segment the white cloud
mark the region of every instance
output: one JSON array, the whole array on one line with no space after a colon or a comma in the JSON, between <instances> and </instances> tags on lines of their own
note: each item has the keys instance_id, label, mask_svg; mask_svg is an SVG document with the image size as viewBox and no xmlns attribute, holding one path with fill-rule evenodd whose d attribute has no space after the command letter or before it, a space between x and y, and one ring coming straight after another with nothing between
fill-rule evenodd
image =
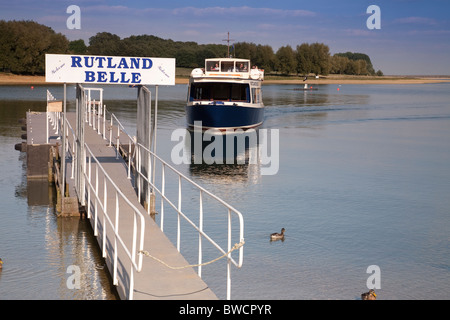
<instances>
[{"instance_id":1,"label":"white cloud","mask_svg":"<svg viewBox=\"0 0 450 320\"><path fill-rule=\"evenodd\" d=\"M412 17L399 18L399 19L394 20L395 23L406 24L425 25L437 25L437 21L434 19L429 18L412 16Z\"/></svg>"},{"instance_id":2,"label":"white cloud","mask_svg":"<svg viewBox=\"0 0 450 320\"><path fill-rule=\"evenodd\" d=\"M125 6L118 5L118 6L101 5L97 5L95 6L82 6L81 8L81 12L84 13L89 13L108 14L117 13L121 14L126 13L133 13L134 9L129 8Z\"/></svg>"},{"instance_id":3,"label":"white cloud","mask_svg":"<svg viewBox=\"0 0 450 320\"><path fill-rule=\"evenodd\" d=\"M190 6L171 9L147 7L148 8L133 8L120 5L115 6L105 5L96 5L94 6L83 6L82 11L87 13L112 14L110 13L129 14L139 16L153 14L163 17L172 15L181 16L185 18L194 17L213 17L222 16L235 17L270 18L285 18L289 17L293 18L298 17L315 17L317 13L306 10L293 10L266 8L254 8L246 6L236 7L219 7L221 6L197 8Z\"/></svg>"},{"instance_id":4,"label":"white cloud","mask_svg":"<svg viewBox=\"0 0 450 320\"><path fill-rule=\"evenodd\" d=\"M349 36L360 36L367 37L372 36L376 33L375 32L367 30L368 29L347 29L343 31L345 32L345 34Z\"/></svg>"},{"instance_id":5,"label":"white cloud","mask_svg":"<svg viewBox=\"0 0 450 320\"><path fill-rule=\"evenodd\" d=\"M258 16L262 18L270 17L274 18L287 17L312 17L316 16L316 13L306 10L288 10L268 8L254 8L246 6L240 7L210 7L202 8L188 7L172 9L172 13L176 15L190 15L206 17L223 16L231 16L235 17L240 16L249 16L258 18Z\"/></svg>"}]
</instances>

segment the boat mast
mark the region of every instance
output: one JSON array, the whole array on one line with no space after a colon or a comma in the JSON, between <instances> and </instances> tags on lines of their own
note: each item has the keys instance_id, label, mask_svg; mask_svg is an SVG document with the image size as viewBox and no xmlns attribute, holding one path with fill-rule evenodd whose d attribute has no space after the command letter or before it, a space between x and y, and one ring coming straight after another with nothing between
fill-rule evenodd
<instances>
[{"instance_id":1,"label":"boat mast","mask_svg":"<svg viewBox=\"0 0 450 320\"><path fill-rule=\"evenodd\" d=\"M222 40L222 41L226 41L227 43L227 58L230 58L230 41L235 41L232 39L230 39L229 32L227 33L228 35L227 39Z\"/></svg>"}]
</instances>

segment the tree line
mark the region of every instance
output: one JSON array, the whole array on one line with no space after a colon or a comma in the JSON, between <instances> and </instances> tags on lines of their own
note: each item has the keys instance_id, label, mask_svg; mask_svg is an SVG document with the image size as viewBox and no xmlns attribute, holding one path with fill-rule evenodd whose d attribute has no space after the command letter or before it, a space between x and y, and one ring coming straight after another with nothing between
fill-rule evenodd
<instances>
[{"instance_id":1,"label":"tree line","mask_svg":"<svg viewBox=\"0 0 450 320\"><path fill-rule=\"evenodd\" d=\"M59 33L55 33L52 29L44 25L31 21L8 21L0 20L0 71L7 71L19 74L43 74L45 69L45 53L64 53L68 52L69 42L65 36Z\"/></svg>"},{"instance_id":2,"label":"tree line","mask_svg":"<svg viewBox=\"0 0 450 320\"><path fill-rule=\"evenodd\" d=\"M294 49L289 45L281 47L274 53L270 47L246 43L238 43L236 46L236 52L237 56L250 59L259 66L270 72L275 72L288 75L288 74L307 75L311 74L320 75L336 74L359 75L372 75L383 76L382 70L375 71L369 56L367 54L347 52L345 53L337 53L331 56L328 46L322 43L303 43Z\"/></svg>"},{"instance_id":3,"label":"tree line","mask_svg":"<svg viewBox=\"0 0 450 320\"><path fill-rule=\"evenodd\" d=\"M106 32L100 32L90 38L87 46L83 40L69 41L63 34L54 32L51 28L33 21L8 21L0 20L0 71L4 71L21 74L43 74L45 70L45 53L125 56L158 57L175 58L177 67L192 68L203 67L205 58L227 57L228 48L225 44L198 44L194 42L175 41L168 39L163 39L153 35L135 35L122 39L117 35ZM231 45L230 52L233 56L251 60L253 64L269 73L290 75L329 74L382 75L381 71L375 73L370 59L366 54L358 53L338 53L331 56L328 46L322 43L302 43L294 49L289 45L281 47L275 52L271 46L244 42L239 42Z\"/></svg>"}]
</instances>

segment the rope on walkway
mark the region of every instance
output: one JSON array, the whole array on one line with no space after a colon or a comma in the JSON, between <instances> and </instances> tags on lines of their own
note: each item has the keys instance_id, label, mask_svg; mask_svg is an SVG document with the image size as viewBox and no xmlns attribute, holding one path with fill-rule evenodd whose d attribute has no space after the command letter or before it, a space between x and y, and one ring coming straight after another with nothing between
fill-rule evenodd
<instances>
[{"instance_id":1,"label":"rope on walkway","mask_svg":"<svg viewBox=\"0 0 450 320\"><path fill-rule=\"evenodd\" d=\"M149 257L153 259L171 269L182 269L191 267L195 267L207 265L217 261L225 257L231 253L233 251L238 249L244 245L245 241L242 240L240 243L236 243L228 252L217 258L205 263L188 265L184 266L174 267L169 265L160 259L153 256L147 251L143 250L139 251L139 253Z\"/></svg>"}]
</instances>

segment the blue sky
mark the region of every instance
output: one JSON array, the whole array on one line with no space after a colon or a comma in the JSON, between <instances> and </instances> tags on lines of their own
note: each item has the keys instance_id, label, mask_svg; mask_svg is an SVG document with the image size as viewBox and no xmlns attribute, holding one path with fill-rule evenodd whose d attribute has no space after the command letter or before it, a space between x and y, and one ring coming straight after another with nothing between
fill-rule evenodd
<instances>
[{"instance_id":1,"label":"blue sky","mask_svg":"<svg viewBox=\"0 0 450 320\"><path fill-rule=\"evenodd\" d=\"M254 0L248 1L238 0L168 0L148 1L138 0L132 1L100 0L20 0L10 1L0 0L0 19L9 20L32 20L46 25L67 36L69 40L84 39L87 45L91 36L104 31L116 34L122 38L132 35L149 34L177 41L194 41L198 43L222 43L230 31L230 38L238 42L250 42L270 45L276 51L280 46L290 45L294 48L301 43L321 42L329 45L331 54L349 51L366 53L370 56L376 70L380 69L386 74L443 74L450 75L450 0L430 0L426 1L408 0L311 0L307 1L297 0ZM365 24L370 15L366 13L367 7L372 4L380 6L381 15L381 29L369 30ZM66 22L70 15L65 11L69 5L78 5L81 11L81 29L67 29Z\"/></svg>"}]
</instances>

